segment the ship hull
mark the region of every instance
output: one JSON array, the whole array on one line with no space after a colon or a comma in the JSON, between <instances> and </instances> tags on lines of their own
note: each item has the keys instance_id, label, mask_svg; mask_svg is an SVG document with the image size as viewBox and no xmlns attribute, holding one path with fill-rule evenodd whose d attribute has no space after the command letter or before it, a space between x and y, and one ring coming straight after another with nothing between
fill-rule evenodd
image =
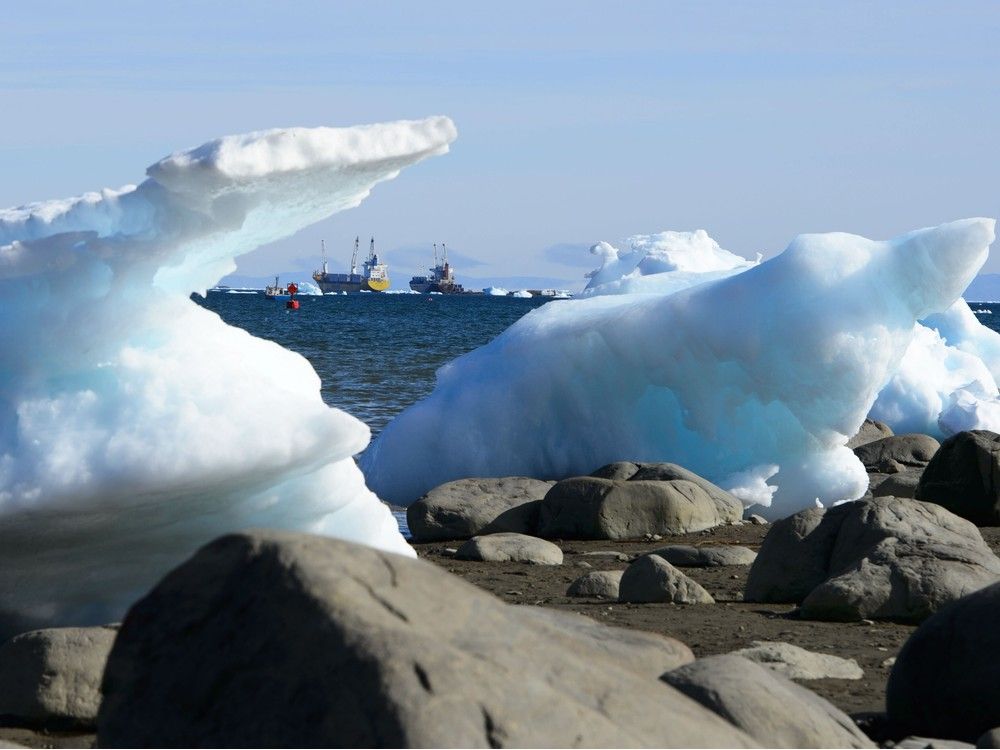
<instances>
[{"instance_id":1,"label":"ship hull","mask_svg":"<svg viewBox=\"0 0 1000 750\"><path fill-rule=\"evenodd\" d=\"M389 279L381 280L370 280L356 274L318 274L313 277L317 285L324 294L344 292L351 293L364 291L369 292L382 292L390 287Z\"/></svg>"},{"instance_id":2,"label":"ship hull","mask_svg":"<svg viewBox=\"0 0 1000 750\"><path fill-rule=\"evenodd\" d=\"M453 284L443 285L438 283L424 282L419 282L411 281L409 284L411 290L416 292L423 293L460 294L464 293L464 288L460 285Z\"/></svg>"}]
</instances>

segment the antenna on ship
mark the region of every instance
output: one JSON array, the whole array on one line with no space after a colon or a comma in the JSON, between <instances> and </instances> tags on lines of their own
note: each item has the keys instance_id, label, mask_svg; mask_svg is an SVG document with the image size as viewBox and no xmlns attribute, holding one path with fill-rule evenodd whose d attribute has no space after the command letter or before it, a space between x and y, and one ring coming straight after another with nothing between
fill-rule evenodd
<instances>
[{"instance_id":1,"label":"antenna on ship","mask_svg":"<svg viewBox=\"0 0 1000 750\"><path fill-rule=\"evenodd\" d=\"M352 254L351 268L350 272L352 276L356 275L357 269L357 258L359 246L359 237L356 237L353 255Z\"/></svg>"},{"instance_id":2,"label":"antenna on ship","mask_svg":"<svg viewBox=\"0 0 1000 750\"><path fill-rule=\"evenodd\" d=\"M325 274L328 272L326 252L325 245L325 240L321 240L322 264L322 273Z\"/></svg>"}]
</instances>

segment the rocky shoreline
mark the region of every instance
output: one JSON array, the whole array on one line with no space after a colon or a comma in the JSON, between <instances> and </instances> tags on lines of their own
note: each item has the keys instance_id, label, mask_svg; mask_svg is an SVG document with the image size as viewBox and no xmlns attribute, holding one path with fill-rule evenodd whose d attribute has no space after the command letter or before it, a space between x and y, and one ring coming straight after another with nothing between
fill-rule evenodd
<instances>
[{"instance_id":1,"label":"rocky shoreline","mask_svg":"<svg viewBox=\"0 0 1000 750\"><path fill-rule=\"evenodd\" d=\"M1000 637L994 633L1000 610L1000 491L1000 436L984 432L959 433L941 445L924 435L892 436L871 422L855 440L855 450L870 472L872 492L856 503L807 510L773 523L744 516L738 500L678 465L619 462L558 483L516 477L462 480L438 487L408 509L417 561L326 538L270 531L235 533L212 542L167 576L130 610L120 628L58 628L23 634L0 646L0 743L40 747L103 746L614 746L996 747L1000 722Z\"/></svg>"}]
</instances>

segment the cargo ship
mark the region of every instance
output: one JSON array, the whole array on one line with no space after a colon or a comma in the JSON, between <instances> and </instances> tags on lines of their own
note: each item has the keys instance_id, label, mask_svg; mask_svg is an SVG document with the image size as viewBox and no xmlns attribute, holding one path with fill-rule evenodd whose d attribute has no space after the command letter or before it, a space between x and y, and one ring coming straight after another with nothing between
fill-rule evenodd
<instances>
[{"instance_id":1,"label":"cargo ship","mask_svg":"<svg viewBox=\"0 0 1000 750\"><path fill-rule=\"evenodd\" d=\"M382 292L390 287L387 264L381 262L375 250L373 237L371 238L368 258L362 263L362 273L357 273L357 262L359 250L359 238L356 237L349 274L328 273L325 245L325 241L321 243L323 258L322 269L313 272L313 278L323 293L350 292Z\"/></svg>"},{"instance_id":2,"label":"cargo ship","mask_svg":"<svg viewBox=\"0 0 1000 750\"><path fill-rule=\"evenodd\" d=\"M465 293L463 286L455 283L453 270L448 263L446 244L442 243L442 258L439 263L437 246L435 242L434 247L434 267L430 268L430 276L413 276L409 283L411 290L422 293L460 294Z\"/></svg>"}]
</instances>

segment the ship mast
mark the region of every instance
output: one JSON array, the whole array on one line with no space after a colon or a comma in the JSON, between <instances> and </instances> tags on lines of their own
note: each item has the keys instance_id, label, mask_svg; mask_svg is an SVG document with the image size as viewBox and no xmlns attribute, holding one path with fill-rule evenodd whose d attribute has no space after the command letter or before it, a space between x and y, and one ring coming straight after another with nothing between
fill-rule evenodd
<instances>
[{"instance_id":1,"label":"ship mast","mask_svg":"<svg viewBox=\"0 0 1000 750\"><path fill-rule=\"evenodd\" d=\"M328 273L327 259L325 245L325 240L321 240L322 262L322 272L324 275Z\"/></svg>"},{"instance_id":2,"label":"ship mast","mask_svg":"<svg viewBox=\"0 0 1000 750\"><path fill-rule=\"evenodd\" d=\"M351 276L356 275L357 271L357 258L359 247L359 237L356 237L352 258L350 272Z\"/></svg>"},{"instance_id":3,"label":"ship mast","mask_svg":"<svg viewBox=\"0 0 1000 750\"><path fill-rule=\"evenodd\" d=\"M369 259L370 261L374 260L375 256L374 238L372 235L370 242Z\"/></svg>"}]
</instances>

